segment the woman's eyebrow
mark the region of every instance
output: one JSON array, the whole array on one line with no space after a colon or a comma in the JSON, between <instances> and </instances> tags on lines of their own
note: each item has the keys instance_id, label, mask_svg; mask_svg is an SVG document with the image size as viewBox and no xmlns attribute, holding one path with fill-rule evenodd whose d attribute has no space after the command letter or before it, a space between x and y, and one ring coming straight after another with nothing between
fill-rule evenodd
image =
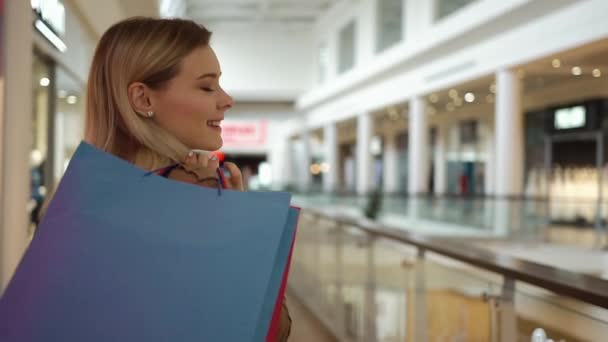
<instances>
[{"instance_id":1,"label":"woman's eyebrow","mask_svg":"<svg viewBox=\"0 0 608 342\"><path fill-rule=\"evenodd\" d=\"M205 78L209 77L214 78L219 78L221 75L221 71L219 74L215 73L211 72L213 73L206 73L201 75L196 78L199 79Z\"/></svg>"}]
</instances>

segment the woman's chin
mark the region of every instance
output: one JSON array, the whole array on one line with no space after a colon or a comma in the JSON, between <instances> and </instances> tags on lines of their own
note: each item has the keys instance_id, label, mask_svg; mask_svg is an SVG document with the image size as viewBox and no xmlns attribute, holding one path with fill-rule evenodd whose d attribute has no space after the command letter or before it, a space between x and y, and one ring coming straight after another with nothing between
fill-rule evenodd
<instances>
[{"instance_id":1,"label":"woman's chin","mask_svg":"<svg viewBox=\"0 0 608 342\"><path fill-rule=\"evenodd\" d=\"M218 137L216 140L215 137L212 141L211 139L198 143L196 148L199 149L209 151L215 151L220 150L223 145L223 141L221 137Z\"/></svg>"}]
</instances>

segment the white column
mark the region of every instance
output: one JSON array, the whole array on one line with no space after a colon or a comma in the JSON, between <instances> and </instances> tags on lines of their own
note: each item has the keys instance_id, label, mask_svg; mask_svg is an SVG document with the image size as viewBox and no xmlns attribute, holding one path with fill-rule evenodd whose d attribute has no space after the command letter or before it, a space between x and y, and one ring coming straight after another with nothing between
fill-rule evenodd
<instances>
[{"instance_id":1,"label":"white column","mask_svg":"<svg viewBox=\"0 0 608 342\"><path fill-rule=\"evenodd\" d=\"M523 191L523 164L524 160L523 147L524 142L523 131L522 92L521 82L516 73L510 70L502 70L496 73L496 86L497 92L495 110L495 157L495 175L496 179L495 188L495 194L499 196L517 195L521 195Z\"/></svg>"},{"instance_id":2,"label":"white column","mask_svg":"<svg viewBox=\"0 0 608 342\"><path fill-rule=\"evenodd\" d=\"M290 173L289 146L290 142L288 136L280 136L275 138L274 138L268 152L269 159L268 160L271 166L272 174L272 189L283 189L289 182Z\"/></svg>"},{"instance_id":3,"label":"white column","mask_svg":"<svg viewBox=\"0 0 608 342\"><path fill-rule=\"evenodd\" d=\"M301 136L301 154L298 165L299 170L298 174L299 180L299 185L300 191L309 191L312 184L312 176L310 171L311 159L310 132L307 130L303 130Z\"/></svg>"},{"instance_id":4,"label":"white column","mask_svg":"<svg viewBox=\"0 0 608 342\"><path fill-rule=\"evenodd\" d=\"M27 245L29 220L26 208L30 193L30 173L29 162L32 137L32 47L33 41L32 12L29 1L5 1L0 3L4 8L0 10L3 14L0 43L0 49L2 65L0 65L0 293L3 291L20 260Z\"/></svg>"},{"instance_id":5,"label":"white column","mask_svg":"<svg viewBox=\"0 0 608 342\"><path fill-rule=\"evenodd\" d=\"M287 184L291 187L298 186L298 171L299 167L297 158L295 157L296 151L295 145L296 146L294 138L291 136L287 138L286 145L286 156L285 154L287 169L283 171L285 172L285 180Z\"/></svg>"},{"instance_id":6,"label":"white column","mask_svg":"<svg viewBox=\"0 0 608 342\"><path fill-rule=\"evenodd\" d=\"M329 170L323 174L323 187L325 192L333 192L337 190L338 174L339 167L338 166L338 150L337 129L335 123L329 123L324 128L324 133L323 137L324 141L325 163L329 165Z\"/></svg>"},{"instance_id":7,"label":"white column","mask_svg":"<svg viewBox=\"0 0 608 342\"><path fill-rule=\"evenodd\" d=\"M372 156L369 148L372 134L372 119L370 113L362 113L358 115L357 122L357 147L356 164L357 186L357 194L366 194L371 190L372 178Z\"/></svg>"},{"instance_id":8,"label":"white column","mask_svg":"<svg viewBox=\"0 0 608 342\"><path fill-rule=\"evenodd\" d=\"M161 16L166 18L183 17L188 16L187 9L187 5L185 0L161 0L157 2L159 5L159 11Z\"/></svg>"},{"instance_id":9,"label":"white column","mask_svg":"<svg viewBox=\"0 0 608 342\"><path fill-rule=\"evenodd\" d=\"M437 195L444 195L447 191L447 156L448 134L448 129L449 127L447 122L437 124L437 126L434 156L434 193Z\"/></svg>"},{"instance_id":10,"label":"white column","mask_svg":"<svg viewBox=\"0 0 608 342\"><path fill-rule=\"evenodd\" d=\"M409 170L408 188L410 194L418 194L427 192L428 188L428 182L429 156L428 158L429 142L427 120L425 110L426 104L423 97L415 97L410 101L409 122L409 160L408 164Z\"/></svg>"},{"instance_id":11,"label":"white column","mask_svg":"<svg viewBox=\"0 0 608 342\"><path fill-rule=\"evenodd\" d=\"M385 136L384 153L384 158L383 162L384 166L383 171L384 191L388 193L395 193L399 191L399 187L398 152L396 141L396 135L394 132L390 132Z\"/></svg>"}]
</instances>

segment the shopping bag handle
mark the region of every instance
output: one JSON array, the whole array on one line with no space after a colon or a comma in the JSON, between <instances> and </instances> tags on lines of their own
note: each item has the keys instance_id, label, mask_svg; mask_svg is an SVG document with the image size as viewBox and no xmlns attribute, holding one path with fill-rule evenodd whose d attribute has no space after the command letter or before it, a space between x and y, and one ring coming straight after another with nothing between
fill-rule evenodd
<instances>
[{"instance_id":1,"label":"shopping bag handle","mask_svg":"<svg viewBox=\"0 0 608 342\"><path fill-rule=\"evenodd\" d=\"M167 166L150 171L145 174L144 177L147 177L152 175L156 175L160 176L164 178L168 178L169 173L176 168L180 167L180 164L173 164L168 166ZM217 188L218 192L218 196L222 196L222 190L226 185L226 181L219 167L216 171L218 176L217 180L218 185Z\"/></svg>"}]
</instances>

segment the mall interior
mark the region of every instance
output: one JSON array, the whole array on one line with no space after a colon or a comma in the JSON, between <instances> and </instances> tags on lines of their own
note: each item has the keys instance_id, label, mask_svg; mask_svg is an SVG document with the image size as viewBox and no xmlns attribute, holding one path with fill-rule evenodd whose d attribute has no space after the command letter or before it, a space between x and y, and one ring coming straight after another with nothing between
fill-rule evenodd
<instances>
[{"instance_id":1,"label":"mall interior","mask_svg":"<svg viewBox=\"0 0 608 342\"><path fill-rule=\"evenodd\" d=\"M223 152L241 168L247 191L290 191L293 204L302 208L286 295L293 321L290 341L608 341L608 199L608 94L608 0L5 0L0 3L0 292L5 288L35 232L44 200L57 186L83 136L87 74L95 46L107 27L131 16L178 17L194 20L213 31L211 43L222 65L222 86L236 101L222 122Z\"/></svg>"}]
</instances>

